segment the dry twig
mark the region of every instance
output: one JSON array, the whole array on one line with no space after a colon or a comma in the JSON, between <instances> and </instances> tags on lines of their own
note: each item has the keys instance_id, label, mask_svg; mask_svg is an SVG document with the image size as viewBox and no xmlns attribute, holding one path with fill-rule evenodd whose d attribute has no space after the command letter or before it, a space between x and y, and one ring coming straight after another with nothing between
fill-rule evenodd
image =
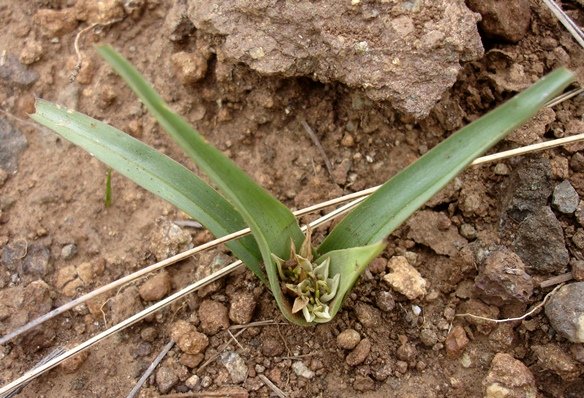
<instances>
[{"instance_id":1,"label":"dry twig","mask_svg":"<svg viewBox=\"0 0 584 398\"><path fill-rule=\"evenodd\" d=\"M143 385L153 372L158 365L167 354L173 346L175 342L171 341L165 345L160 353L156 357L143 374L134 387L130 392L126 398L134 398L138 394L140 390Z\"/></svg>"},{"instance_id":2,"label":"dry twig","mask_svg":"<svg viewBox=\"0 0 584 398\"><path fill-rule=\"evenodd\" d=\"M304 118L300 118L300 122L309 136L321 155L325 163L325 166L331 178L334 180L333 174L333 170L332 165L326 153L317 136L312 129L308 124Z\"/></svg>"}]
</instances>

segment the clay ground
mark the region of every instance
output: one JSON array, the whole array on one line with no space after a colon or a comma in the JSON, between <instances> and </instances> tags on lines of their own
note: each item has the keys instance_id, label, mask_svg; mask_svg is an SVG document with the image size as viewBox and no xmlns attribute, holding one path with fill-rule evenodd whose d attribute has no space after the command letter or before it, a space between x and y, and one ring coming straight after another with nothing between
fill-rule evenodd
<instances>
[{"instance_id":1,"label":"clay ground","mask_svg":"<svg viewBox=\"0 0 584 398\"><path fill-rule=\"evenodd\" d=\"M108 2L111 13L93 21L89 2L41 0L22 2L0 0L0 148L0 334L84 293L211 238L204 230L178 225L189 217L114 172L112 176L112 206L104 207L107 166L27 119L37 96L74 108L122 129L195 170L191 162L165 134L131 92L95 52L93 43L109 43L131 60L179 113L279 199L296 209L382 183L460 127L471 122L556 67L566 65L582 76L583 50L539 1L520 2L531 18L518 39L506 40L481 33L479 43L458 46L456 59L436 60L444 71L456 63L452 83L426 76L430 90L423 106L406 102L411 93L389 90L391 98L356 87L355 79L342 73L305 75L301 67L264 74L255 59L238 59L223 46L222 36L195 27L175 12L179 1L155 0ZM93 347L85 355L38 378L20 392L22 397L124 397L171 337L193 336L199 348L190 353L175 345L141 391L141 398L185 392L186 396L272 396L260 376L265 376L290 397L521 397L584 397L584 348L553 328L543 310L523 321L497 324L454 316L464 312L496 318L519 316L541 301L553 287L541 288L539 283L570 271L581 279L584 242L584 207L578 199L584 192L584 145L571 145L524 158L515 158L469 169L389 238L387 249L362 277L337 317L330 323L306 329L290 325L280 316L267 290L247 271L241 270ZM56 347L72 347L166 295L185 286L232 260L224 247L175 264L155 278L145 278L87 303L0 348L0 385L17 378ZM527 128L498 144L494 151L584 132L584 98L580 96L541 112ZM426 283L424 294L411 300L388 284L385 278L397 260L416 268ZM83 33L79 41L84 63L73 82L76 34L93 22L103 23ZM332 176L300 121L304 120L314 131L332 165ZM249 327L233 341L226 327L271 319L276 324ZM584 10L578 2L565 1L562 5L580 26L584 25Z\"/></svg>"}]
</instances>

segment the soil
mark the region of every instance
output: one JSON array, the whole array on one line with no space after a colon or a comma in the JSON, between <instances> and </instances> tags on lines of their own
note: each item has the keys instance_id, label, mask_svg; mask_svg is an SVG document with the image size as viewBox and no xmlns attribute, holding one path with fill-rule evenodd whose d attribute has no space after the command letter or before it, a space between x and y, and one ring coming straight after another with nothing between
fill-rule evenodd
<instances>
[{"instance_id":1,"label":"soil","mask_svg":"<svg viewBox=\"0 0 584 398\"><path fill-rule=\"evenodd\" d=\"M0 331L2 335L57 306L142 267L211 239L206 231L179 225L187 216L114 172L112 176L113 205L104 207L107 167L86 153L26 119L38 97L54 101L106 121L196 170L129 90L93 50L96 43L109 43L130 59L179 113L279 199L297 209L381 183L460 127L480 117L557 66L567 65L584 78L584 52L540 1L467 3L483 14L484 22L461 1L420 2L356 1L288 2L212 2L157 0L93 1L39 0L23 2L0 0L0 128ZM22 390L21 397L126 397L142 373L172 337L176 343L140 392L141 398L176 393L217 391L219 396L271 396L260 376L264 375L290 397L543 397L584 397L584 331L575 316L584 316L578 298L582 282L570 281L545 309L524 320L498 324L454 315L463 313L502 318L520 316L541 301L553 287L541 288L540 283L567 272L582 281L584 238L584 145L578 144L523 158L516 158L468 169L389 238L386 252L372 263L333 322L305 329L284 322L267 290L246 270L240 270L104 341L81 356L41 376ZM27 371L58 346L69 348L231 261L225 248L201 254L81 306L0 348L0 384L4 385ZM584 131L584 99L582 95L543 111L527 125L496 146L497 151ZM304 120L314 130L332 164L332 176L300 121ZM582 3L564 0L561 5L581 27L584 23ZM233 340L229 326L273 319L276 324L250 327ZM387 42L375 42L382 23L395 29ZM74 48L76 34L93 25L78 38L83 61L79 69ZM391 46L401 42L402 69L391 55ZM304 41L294 41L299 31L305 31Z\"/></svg>"}]
</instances>

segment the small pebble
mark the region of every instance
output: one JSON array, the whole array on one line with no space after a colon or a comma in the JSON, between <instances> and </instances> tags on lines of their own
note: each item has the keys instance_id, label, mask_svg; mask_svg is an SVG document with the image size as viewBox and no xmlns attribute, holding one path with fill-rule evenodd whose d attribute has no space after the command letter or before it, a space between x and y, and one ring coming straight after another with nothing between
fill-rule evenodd
<instances>
[{"instance_id":1,"label":"small pebble","mask_svg":"<svg viewBox=\"0 0 584 398\"><path fill-rule=\"evenodd\" d=\"M570 214L574 213L578 206L579 202L579 195L571 184L568 180L564 180L564 181L557 185L554 189L552 197L552 205L559 211L565 214Z\"/></svg>"},{"instance_id":2,"label":"small pebble","mask_svg":"<svg viewBox=\"0 0 584 398\"><path fill-rule=\"evenodd\" d=\"M340 348L350 350L354 349L361 340L360 334L356 330L352 329L346 329L337 336L337 344Z\"/></svg>"},{"instance_id":3,"label":"small pebble","mask_svg":"<svg viewBox=\"0 0 584 398\"><path fill-rule=\"evenodd\" d=\"M292 368L294 372L297 376L303 377L307 379L311 379L315 376L315 372L311 370L301 361L297 361L293 363Z\"/></svg>"},{"instance_id":4,"label":"small pebble","mask_svg":"<svg viewBox=\"0 0 584 398\"><path fill-rule=\"evenodd\" d=\"M243 383L247 379L248 373L248 368L245 362L238 353L231 351L227 351L222 353L220 357L221 362L227 370L231 379L232 383L236 384Z\"/></svg>"},{"instance_id":5,"label":"small pebble","mask_svg":"<svg viewBox=\"0 0 584 398\"><path fill-rule=\"evenodd\" d=\"M158 332L156 328L152 327L146 327L142 329L140 333L141 339L147 342L152 342L157 338L158 334Z\"/></svg>"},{"instance_id":6,"label":"small pebble","mask_svg":"<svg viewBox=\"0 0 584 398\"><path fill-rule=\"evenodd\" d=\"M424 296L426 293L426 282L425 280L416 269L409 264L405 257L401 256L395 256L389 261L388 266L392 272L383 277L384 280L397 291L403 294L411 300Z\"/></svg>"},{"instance_id":7,"label":"small pebble","mask_svg":"<svg viewBox=\"0 0 584 398\"><path fill-rule=\"evenodd\" d=\"M451 331L447 337L445 341L445 345L446 351L448 356L452 358L460 356L468 344L469 340L463 327L457 324Z\"/></svg>"},{"instance_id":8,"label":"small pebble","mask_svg":"<svg viewBox=\"0 0 584 398\"><path fill-rule=\"evenodd\" d=\"M189 389L194 390L198 387L200 381L200 377L196 375L192 375L192 376L188 378L185 382L185 384Z\"/></svg>"},{"instance_id":9,"label":"small pebble","mask_svg":"<svg viewBox=\"0 0 584 398\"><path fill-rule=\"evenodd\" d=\"M162 365L158 370L155 377L158 389L161 394L165 394L169 392L179 381L179 377L178 376L172 367Z\"/></svg>"},{"instance_id":10,"label":"small pebble","mask_svg":"<svg viewBox=\"0 0 584 398\"><path fill-rule=\"evenodd\" d=\"M180 356L179 363L189 368L195 368L205 359L204 354L200 353L198 354L183 354Z\"/></svg>"},{"instance_id":11,"label":"small pebble","mask_svg":"<svg viewBox=\"0 0 584 398\"><path fill-rule=\"evenodd\" d=\"M74 257L77 253L77 246L74 244L66 244L61 250L61 257L65 260L69 260Z\"/></svg>"},{"instance_id":12,"label":"small pebble","mask_svg":"<svg viewBox=\"0 0 584 398\"><path fill-rule=\"evenodd\" d=\"M376 293L375 298L375 303L377 307L381 310L385 312L389 312L394 309L396 304L393 296L391 292L381 290Z\"/></svg>"}]
</instances>

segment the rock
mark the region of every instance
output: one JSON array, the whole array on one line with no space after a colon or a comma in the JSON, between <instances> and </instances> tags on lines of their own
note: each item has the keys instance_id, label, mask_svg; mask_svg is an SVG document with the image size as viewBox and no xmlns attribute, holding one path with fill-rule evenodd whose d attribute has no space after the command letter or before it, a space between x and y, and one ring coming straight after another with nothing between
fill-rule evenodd
<instances>
[{"instance_id":1,"label":"rock","mask_svg":"<svg viewBox=\"0 0 584 398\"><path fill-rule=\"evenodd\" d=\"M507 2L498 0L468 0L466 3L470 9L481 14L482 18L478 25L487 37L503 39L512 42L518 42L525 36L529 28L531 19L531 12L529 0L515 0L511 2Z\"/></svg>"},{"instance_id":2,"label":"rock","mask_svg":"<svg viewBox=\"0 0 584 398\"><path fill-rule=\"evenodd\" d=\"M46 245L40 242L34 242L28 246L26 257L24 259L21 272L38 277L46 276L51 270L50 257L50 250Z\"/></svg>"},{"instance_id":3,"label":"rock","mask_svg":"<svg viewBox=\"0 0 584 398\"><path fill-rule=\"evenodd\" d=\"M163 30L171 42L180 42L186 40L194 32L195 28L194 24L188 19L188 6L186 1L174 1L170 10L167 11Z\"/></svg>"},{"instance_id":4,"label":"rock","mask_svg":"<svg viewBox=\"0 0 584 398\"><path fill-rule=\"evenodd\" d=\"M204 78L207 71L207 66L208 58L200 54L181 51L176 53L172 54L171 59L172 65L176 75L181 83L188 86L199 81Z\"/></svg>"},{"instance_id":5,"label":"rock","mask_svg":"<svg viewBox=\"0 0 584 398\"><path fill-rule=\"evenodd\" d=\"M75 16L73 9L69 8L66 8L61 10L43 9L38 10L33 17L34 24L39 27L43 35L47 36L51 38L55 37L59 37L72 32L77 28L78 22Z\"/></svg>"},{"instance_id":6,"label":"rock","mask_svg":"<svg viewBox=\"0 0 584 398\"><path fill-rule=\"evenodd\" d=\"M465 238L471 240L476 239L477 235L477 232L476 228L472 225L467 223L463 223L460 227L460 234Z\"/></svg>"},{"instance_id":7,"label":"rock","mask_svg":"<svg viewBox=\"0 0 584 398\"><path fill-rule=\"evenodd\" d=\"M156 301L161 299L167 295L171 291L172 285L171 277L167 271L164 270L159 273L153 277L147 280L139 289L139 293L142 299L146 301Z\"/></svg>"},{"instance_id":8,"label":"rock","mask_svg":"<svg viewBox=\"0 0 584 398\"><path fill-rule=\"evenodd\" d=\"M385 312L391 312L395 307L395 300L391 292L381 290L376 293L375 298L375 303L377 307L381 310Z\"/></svg>"},{"instance_id":9,"label":"rock","mask_svg":"<svg viewBox=\"0 0 584 398\"><path fill-rule=\"evenodd\" d=\"M569 181L565 180L563 182L557 185L554 189L552 199L552 204L556 209L562 213L567 214L571 214L575 212L578 206L580 199L578 194Z\"/></svg>"},{"instance_id":10,"label":"rock","mask_svg":"<svg viewBox=\"0 0 584 398\"><path fill-rule=\"evenodd\" d=\"M541 367L556 374L565 380L570 381L576 379L581 373L577 362L573 360L570 356L559 347L553 344L548 344L544 345L533 345L531 348L537 357L538 363Z\"/></svg>"},{"instance_id":11,"label":"rock","mask_svg":"<svg viewBox=\"0 0 584 398\"><path fill-rule=\"evenodd\" d=\"M340 348L350 350L354 349L361 340L360 334L355 330L349 328L340 333L336 338L337 344Z\"/></svg>"},{"instance_id":12,"label":"rock","mask_svg":"<svg viewBox=\"0 0 584 398\"><path fill-rule=\"evenodd\" d=\"M496 351L504 351L508 350L512 348L516 342L516 334L514 330L514 326L510 323L499 323L496 328L489 336L489 345Z\"/></svg>"},{"instance_id":13,"label":"rock","mask_svg":"<svg viewBox=\"0 0 584 398\"><path fill-rule=\"evenodd\" d=\"M273 336L267 336L262 339L261 344L261 353L267 357L272 357L281 356L284 352L284 346L280 340Z\"/></svg>"},{"instance_id":14,"label":"rock","mask_svg":"<svg viewBox=\"0 0 584 398\"><path fill-rule=\"evenodd\" d=\"M460 235L456 226L452 225L449 219L445 214L428 210L423 210L416 213L407 223L410 229L408 233L408 237L418 243L429 247L438 254L454 256L458 253L460 249L466 245L468 241Z\"/></svg>"},{"instance_id":15,"label":"rock","mask_svg":"<svg viewBox=\"0 0 584 398\"><path fill-rule=\"evenodd\" d=\"M383 279L395 290L403 294L411 300L422 297L426 294L426 282L415 268L413 268L403 256L395 256L388 262L388 266L392 272L384 276Z\"/></svg>"},{"instance_id":16,"label":"rock","mask_svg":"<svg viewBox=\"0 0 584 398\"><path fill-rule=\"evenodd\" d=\"M81 366L85 362L89 355L89 351L85 350L61 363L59 367L63 370L64 373L68 374L72 374L76 372Z\"/></svg>"},{"instance_id":17,"label":"rock","mask_svg":"<svg viewBox=\"0 0 584 398\"><path fill-rule=\"evenodd\" d=\"M584 281L584 261L582 260L575 260L570 263L571 267L571 273L573 277L576 281Z\"/></svg>"},{"instance_id":18,"label":"rock","mask_svg":"<svg viewBox=\"0 0 584 398\"><path fill-rule=\"evenodd\" d=\"M231 261L229 257L222 253L208 252L200 255L199 263L195 271L194 280L200 280L208 276L226 266ZM202 298L218 291L223 285L223 278L208 284L197 291L197 295Z\"/></svg>"},{"instance_id":19,"label":"rock","mask_svg":"<svg viewBox=\"0 0 584 398\"><path fill-rule=\"evenodd\" d=\"M29 65L34 63L40 60L43 54L44 50L42 46L41 42L34 40L27 40L24 47L21 52L19 58L20 62L25 65Z\"/></svg>"},{"instance_id":20,"label":"rock","mask_svg":"<svg viewBox=\"0 0 584 398\"><path fill-rule=\"evenodd\" d=\"M346 358L346 363L350 366L356 366L364 362L368 355L371 349L371 343L369 339L362 339L359 343L354 350L349 353Z\"/></svg>"},{"instance_id":21,"label":"rock","mask_svg":"<svg viewBox=\"0 0 584 398\"><path fill-rule=\"evenodd\" d=\"M158 370L155 377L158 389L161 394L166 394L179 382L179 378L175 371L172 367L166 365L162 365Z\"/></svg>"},{"instance_id":22,"label":"rock","mask_svg":"<svg viewBox=\"0 0 584 398\"><path fill-rule=\"evenodd\" d=\"M489 254L475 279L475 284L481 295L485 297L486 301L495 304L515 301L528 302L533 292L534 284L532 278L525 271L525 266L518 255L507 249L500 249Z\"/></svg>"},{"instance_id":23,"label":"rock","mask_svg":"<svg viewBox=\"0 0 584 398\"><path fill-rule=\"evenodd\" d=\"M311 370L301 361L297 361L292 364L292 368L294 372L297 376L307 378L305 379L310 379L314 378L315 374L315 372Z\"/></svg>"},{"instance_id":24,"label":"rock","mask_svg":"<svg viewBox=\"0 0 584 398\"><path fill-rule=\"evenodd\" d=\"M189 323L183 320L178 320L172 326L171 333L171 338L184 353L193 355L201 353L206 349L209 343L208 337L204 334L197 331L195 327Z\"/></svg>"},{"instance_id":25,"label":"rock","mask_svg":"<svg viewBox=\"0 0 584 398\"><path fill-rule=\"evenodd\" d=\"M182 229L177 225L163 218L156 219L157 228L155 232L150 235L151 249L152 252L159 262L178 253L190 249L192 240L190 233Z\"/></svg>"},{"instance_id":26,"label":"rock","mask_svg":"<svg viewBox=\"0 0 584 398\"><path fill-rule=\"evenodd\" d=\"M124 4L123 4L122 0L82 0L76 2L75 6L76 18L89 24L108 24L113 22L122 20L125 16Z\"/></svg>"},{"instance_id":27,"label":"rock","mask_svg":"<svg viewBox=\"0 0 584 398\"><path fill-rule=\"evenodd\" d=\"M339 82L353 89L363 89L368 97L376 101L380 100L389 101L398 110L420 118L427 115L445 91L453 85L461 67L459 62L481 58L483 50L476 24L478 16L467 9L463 2L451 1L433 3L431 8L422 6L417 3L409 3L405 6L391 2L377 2L368 6L369 11L363 12L364 7L353 5L349 2L331 2L321 8L315 8L309 0L303 0L291 3L283 2L267 7L263 3L214 0L202 3L189 2L188 16L198 30L225 38L223 44L216 52L224 55L225 61L231 64L243 63L263 75L278 75L284 78L306 76L324 82ZM327 59L326 63L314 62ZM291 36L300 40L290 40ZM383 15L378 18L371 15Z\"/></svg>"},{"instance_id":28,"label":"rock","mask_svg":"<svg viewBox=\"0 0 584 398\"><path fill-rule=\"evenodd\" d=\"M353 383L353 389L360 392L371 391L375 389L375 383L369 376L357 375L354 382Z\"/></svg>"},{"instance_id":29,"label":"rock","mask_svg":"<svg viewBox=\"0 0 584 398\"><path fill-rule=\"evenodd\" d=\"M122 321L140 311L144 308L140 300L138 290L135 286L131 286L109 300L109 306L111 313L111 323L116 324Z\"/></svg>"},{"instance_id":30,"label":"rock","mask_svg":"<svg viewBox=\"0 0 584 398\"><path fill-rule=\"evenodd\" d=\"M221 303L211 300L204 300L200 305L198 311L198 315L201 322L200 327L203 332L210 335L213 335L222 330L226 330L230 326L227 308Z\"/></svg>"},{"instance_id":31,"label":"rock","mask_svg":"<svg viewBox=\"0 0 584 398\"><path fill-rule=\"evenodd\" d=\"M485 388L484 398L522 398L535 397L538 395L534 376L529 369L521 361L514 359L511 355L504 353L497 353L492 360L490 368L486 378L481 382Z\"/></svg>"},{"instance_id":32,"label":"rock","mask_svg":"<svg viewBox=\"0 0 584 398\"><path fill-rule=\"evenodd\" d=\"M200 381L200 377L196 375L194 375L190 377L185 381L185 384L189 389L194 390L199 386Z\"/></svg>"},{"instance_id":33,"label":"rock","mask_svg":"<svg viewBox=\"0 0 584 398\"><path fill-rule=\"evenodd\" d=\"M437 333L433 330L428 328L423 328L421 331L419 336L422 343L427 347L433 347L438 341L438 337Z\"/></svg>"},{"instance_id":34,"label":"rock","mask_svg":"<svg viewBox=\"0 0 584 398\"><path fill-rule=\"evenodd\" d=\"M519 225L513 244L514 251L519 255L529 270L541 273L551 273L558 274L564 271L569 261L569 254L566 248L562 228L560 223L550 208L546 206L540 208L537 212L525 218L523 222Z\"/></svg>"},{"instance_id":35,"label":"rock","mask_svg":"<svg viewBox=\"0 0 584 398\"><path fill-rule=\"evenodd\" d=\"M367 328L376 328L380 326L382 322L381 315L379 310L367 304L359 302L355 306L355 311L357 318L362 325Z\"/></svg>"},{"instance_id":36,"label":"rock","mask_svg":"<svg viewBox=\"0 0 584 398\"><path fill-rule=\"evenodd\" d=\"M131 354L136 358L149 356L152 352L152 346L150 343L142 341L143 342L139 342Z\"/></svg>"},{"instance_id":37,"label":"rock","mask_svg":"<svg viewBox=\"0 0 584 398\"><path fill-rule=\"evenodd\" d=\"M256 300L253 294L249 292L245 291L235 291L230 297L229 319L235 324L241 325L248 324L252 320L253 314L255 310L256 304Z\"/></svg>"},{"instance_id":38,"label":"rock","mask_svg":"<svg viewBox=\"0 0 584 398\"><path fill-rule=\"evenodd\" d=\"M147 342L154 342L155 340L158 336L158 332L156 328L148 326L148 327L143 328L140 333L140 335L141 339Z\"/></svg>"},{"instance_id":39,"label":"rock","mask_svg":"<svg viewBox=\"0 0 584 398\"><path fill-rule=\"evenodd\" d=\"M68 244L62 247L61 252L61 258L66 261L72 259L77 253L77 247L73 242L72 244Z\"/></svg>"},{"instance_id":40,"label":"rock","mask_svg":"<svg viewBox=\"0 0 584 398\"><path fill-rule=\"evenodd\" d=\"M507 187L503 196L503 208L506 215L516 222L522 221L529 215L533 214L547 204L547 201L552 192L552 173L549 159L539 158L527 158L521 162L517 168L512 173L507 182Z\"/></svg>"},{"instance_id":41,"label":"rock","mask_svg":"<svg viewBox=\"0 0 584 398\"><path fill-rule=\"evenodd\" d=\"M580 152L575 152L570 159L569 164L572 170L579 173L584 172L584 154Z\"/></svg>"},{"instance_id":42,"label":"rock","mask_svg":"<svg viewBox=\"0 0 584 398\"><path fill-rule=\"evenodd\" d=\"M574 343L584 343L584 282L577 282L563 286L551 296L545 306L545 312L553 328L563 337Z\"/></svg>"},{"instance_id":43,"label":"rock","mask_svg":"<svg viewBox=\"0 0 584 398\"><path fill-rule=\"evenodd\" d=\"M3 117L0 117L0 142L3 142L0 146L0 168L9 174L13 174L17 172L18 166L18 160L21 154L27 146L27 141L24 135ZM0 77L3 77L2 71L4 67L0 65Z\"/></svg>"},{"instance_id":44,"label":"rock","mask_svg":"<svg viewBox=\"0 0 584 398\"><path fill-rule=\"evenodd\" d=\"M444 343L447 354L449 357L454 358L459 357L465 349L469 342L469 340L463 327L457 324L450 332L446 338Z\"/></svg>"},{"instance_id":45,"label":"rock","mask_svg":"<svg viewBox=\"0 0 584 398\"><path fill-rule=\"evenodd\" d=\"M220 357L221 362L227 370L230 376L232 383L236 384L243 383L247 379L248 373L248 368L245 362L238 353L231 351L227 351L222 353Z\"/></svg>"},{"instance_id":46,"label":"rock","mask_svg":"<svg viewBox=\"0 0 584 398\"><path fill-rule=\"evenodd\" d=\"M195 368L201 364L205 357L204 354L201 353L193 355L191 354L184 354L180 356L179 362L183 365L187 367L192 369Z\"/></svg>"}]
</instances>

